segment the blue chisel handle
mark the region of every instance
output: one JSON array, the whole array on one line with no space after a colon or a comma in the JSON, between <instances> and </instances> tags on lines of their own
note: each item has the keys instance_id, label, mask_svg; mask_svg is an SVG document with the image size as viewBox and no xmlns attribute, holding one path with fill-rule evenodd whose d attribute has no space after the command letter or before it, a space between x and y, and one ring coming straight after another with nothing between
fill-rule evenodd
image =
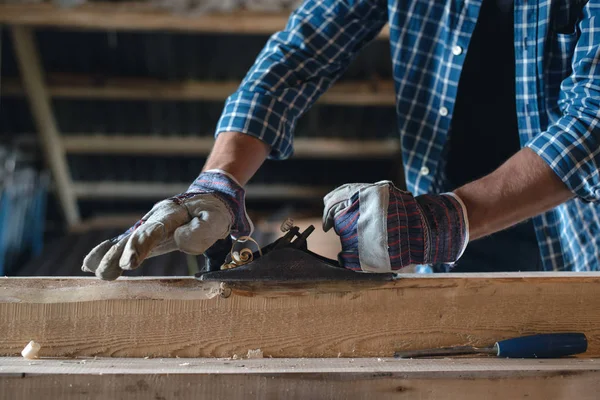
<instances>
[{"instance_id":1,"label":"blue chisel handle","mask_svg":"<svg viewBox=\"0 0 600 400\"><path fill-rule=\"evenodd\" d=\"M540 334L509 339L497 342L494 347L497 351L497 356L511 358L555 358L583 353L587 350L587 337L582 333L557 333L555 334Z\"/></svg>"}]
</instances>

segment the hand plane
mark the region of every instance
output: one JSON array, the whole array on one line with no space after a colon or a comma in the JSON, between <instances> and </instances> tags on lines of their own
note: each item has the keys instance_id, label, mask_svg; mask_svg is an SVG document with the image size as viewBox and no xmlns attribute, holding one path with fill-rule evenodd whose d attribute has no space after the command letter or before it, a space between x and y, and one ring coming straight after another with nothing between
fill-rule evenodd
<instances>
[{"instance_id":1,"label":"hand plane","mask_svg":"<svg viewBox=\"0 0 600 400\"><path fill-rule=\"evenodd\" d=\"M351 271L341 266L339 262L319 255L308 250L307 237L316 229L312 225L302 232L287 219L282 226L282 231L287 232L274 242L251 254L244 263L232 263L234 241L230 238L220 240L204 254L207 260L204 270L195 275L197 279L205 281L241 282L246 281L276 281L280 282L299 281L309 282L318 281L391 281L397 277L395 273L367 273Z\"/></svg>"}]
</instances>

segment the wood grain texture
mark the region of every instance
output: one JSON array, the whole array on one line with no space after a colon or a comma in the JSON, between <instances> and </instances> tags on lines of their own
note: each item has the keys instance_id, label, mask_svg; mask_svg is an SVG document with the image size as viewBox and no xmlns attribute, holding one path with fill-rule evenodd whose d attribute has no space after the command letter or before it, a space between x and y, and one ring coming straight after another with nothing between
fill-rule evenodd
<instances>
[{"instance_id":1,"label":"wood grain texture","mask_svg":"<svg viewBox=\"0 0 600 400\"><path fill-rule=\"evenodd\" d=\"M95 2L72 7L59 7L52 4L0 4L0 23L30 26L34 27L45 26L85 29L129 30L154 30L249 34L271 34L284 28L288 18L288 13L265 13L242 11L227 13L220 13L202 14L191 12L173 12L162 9L148 2ZM387 25L380 33L379 38L389 38L389 29Z\"/></svg>"},{"instance_id":2,"label":"wood grain texture","mask_svg":"<svg viewBox=\"0 0 600 400\"><path fill-rule=\"evenodd\" d=\"M271 359L253 360L179 359L93 359L43 360L29 361L18 358L0 359L0 398L89 399L167 399L171 398L186 399L210 398L305 399L466 399L596 399L600 390L600 360L576 359L550 360L453 359L431 360L358 359Z\"/></svg>"},{"instance_id":3,"label":"wood grain texture","mask_svg":"<svg viewBox=\"0 0 600 400\"><path fill-rule=\"evenodd\" d=\"M266 357L389 357L394 351L455 345L488 345L498 340L525 334L576 331L586 333L589 341L587 357L600 356L600 273L568 273L534 274L505 273L501 274L476 274L404 275L402 279L384 284L346 283L230 284L219 287L191 279L121 279L115 282L102 282L95 279L31 279L8 278L0 279L0 355L17 355L30 339L42 343L41 356L190 357L228 357L246 354L249 349L261 348Z\"/></svg>"}]
</instances>

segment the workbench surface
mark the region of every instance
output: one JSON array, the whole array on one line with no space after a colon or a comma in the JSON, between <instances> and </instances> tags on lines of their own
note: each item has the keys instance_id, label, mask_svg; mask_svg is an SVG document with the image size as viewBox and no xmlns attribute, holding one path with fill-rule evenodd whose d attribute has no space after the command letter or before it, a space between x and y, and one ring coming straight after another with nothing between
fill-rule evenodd
<instances>
[{"instance_id":1,"label":"workbench surface","mask_svg":"<svg viewBox=\"0 0 600 400\"><path fill-rule=\"evenodd\" d=\"M430 399L450 398L471 399L513 399L525 397L529 399L597 399L600 392L600 360L587 358L516 360L489 358L415 359L402 360L390 358L358 358L308 359L304 358L258 359L157 358L153 359L110 358L46 359L28 360L16 357L0 358L0 398L20 398L71 399L84 397L89 399L142 398L166 399L171 398L333 398L407 398Z\"/></svg>"}]
</instances>

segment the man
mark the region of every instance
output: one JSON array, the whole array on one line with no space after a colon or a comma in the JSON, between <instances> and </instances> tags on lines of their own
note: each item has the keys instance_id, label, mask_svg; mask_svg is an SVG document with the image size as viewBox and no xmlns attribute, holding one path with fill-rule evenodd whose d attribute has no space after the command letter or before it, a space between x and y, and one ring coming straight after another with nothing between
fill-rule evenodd
<instances>
[{"instance_id":1,"label":"man","mask_svg":"<svg viewBox=\"0 0 600 400\"><path fill-rule=\"evenodd\" d=\"M125 270L139 267L144 258L174 250L200 255L220 237L249 235L253 227L245 212L243 187L268 156L280 160L292 154L292 135L296 121L342 73L358 51L389 22L398 116L408 192L401 192L389 182L344 185L325 197L324 229L334 228L342 242L341 262L348 268L370 272L384 272L412 265L454 266L455 271L496 270L599 270L600 224L600 176L597 169L600 161L600 70L600 1L460 0L433 1L419 0L307 0L292 14L285 30L272 36L235 94L228 99L217 129L217 140L202 173L185 193L157 204L137 225L119 237L100 244L84 260L83 269L105 279L115 279Z\"/></svg>"}]
</instances>

